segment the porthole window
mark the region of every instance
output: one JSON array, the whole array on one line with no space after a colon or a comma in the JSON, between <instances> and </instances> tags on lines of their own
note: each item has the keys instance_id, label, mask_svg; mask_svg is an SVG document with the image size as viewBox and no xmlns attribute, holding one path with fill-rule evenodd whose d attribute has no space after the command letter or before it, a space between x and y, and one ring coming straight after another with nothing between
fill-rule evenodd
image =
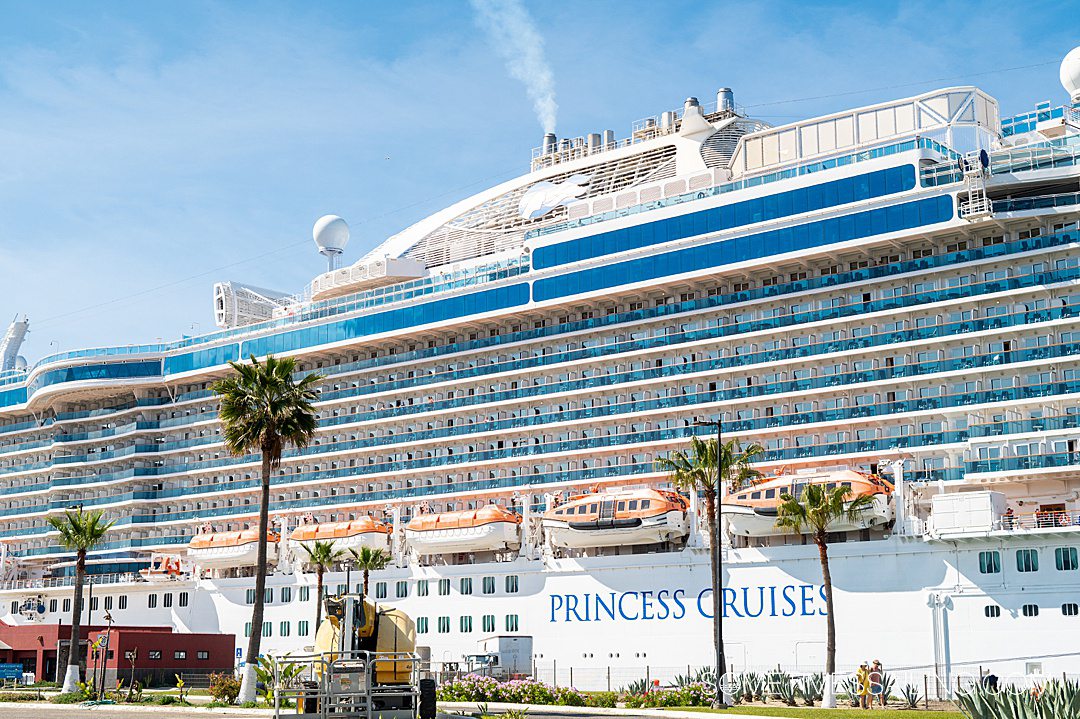
<instances>
[{"instance_id":1,"label":"porthole window","mask_svg":"<svg viewBox=\"0 0 1080 719\"><path fill-rule=\"evenodd\" d=\"M1080 606L1076 603L1066 603L1061 606L1062 615L1067 616L1077 616L1080 612Z\"/></svg>"},{"instance_id":2,"label":"porthole window","mask_svg":"<svg viewBox=\"0 0 1080 719\"><path fill-rule=\"evenodd\" d=\"M986 605L984 608L984 614L986 618L998 618L1001 614L1001 610L1000 606L996 605Z\"/></svg>"},{"instance_id":3,"label":"porthole window","mask_svg":"<svg viewBox=\"0 0 1080 719\"><path fill-rule=\"evenodd\" d=\"M1028 617L1034 617L1039 615L1039 609L1038 605L1032 604L1026 604L1022 606L1022 612L1023 616Z\"/></svg>"}]
</instances>

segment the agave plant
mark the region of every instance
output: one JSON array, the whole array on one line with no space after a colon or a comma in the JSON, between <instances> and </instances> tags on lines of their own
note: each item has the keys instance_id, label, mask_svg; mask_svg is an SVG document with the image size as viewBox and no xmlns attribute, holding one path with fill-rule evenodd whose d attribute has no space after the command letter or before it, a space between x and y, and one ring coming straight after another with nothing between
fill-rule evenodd
<instances>
[{"instance_id":1,"label":"agave plant","mask_svg":"<svg viewBox=\"0 0 1080 719\"><path fill-rule=\"evenodd\" d=\"M696 673L693 680L695 682L715 686L715 678L716 676L715 667L700 667Z\"/></svg>"},{"instance_id":2,"label":"agave plant","mask_svg":"<svg viewBox=\"0 0 1080 719\"><path fill-rule=\"evenodd\" d=\"M920 690L918 686L914 684L908 683L903 687L901 692L905 703L905 707L911 709L916 709L921 698Z\"/></svg>"},{"instance_id":3,"label":"agave plant","mask_svg":"<svg viewBox=\"0 0 1080 719\"><path fill-rule=\"evenodd\" d=\"M841 692L847 696L850 706L855 707L859 707L859 693L861 688L857 679L853 676L849 676L841 683Z\"/></svg>"},{"instance_id":4,"label":"agave plant","mask_svg":"<svg viewBox=\"0 0 1080 719\"><path fill-rule=\"evenodd\" d=\"M633 681L624 688L623 692L630 695L640 696L646 693L648 688L647 682L644 678Z\"/></svg>"},{"instance_id":5,"label":"agave plant","mask_svg":"<svg viewBox=\"0 0 1080 719\"><path fill-rule=\"evenodd\" d=\"M881 675L882 695L886 704L888 702L895 684L895 677L891 676L886 672L882 671Z\"/></svg>"},{"instance_id":6,"label":"agave plant","mask_svg":"<svg viewBox=\"0 0 1080 719\"><path fill-rule=\"evenodd\" d=\"M957 692L956 701L962 711L973 719L996 719L1003 716L1012 719L1058 719L1080 716L1080 684L1074 681L1053 679L1031 689L1007 687L1000 691L992 691L981 685L975 685Z\"/></svg>"},{"instance_id":7,"label":"agave plant","mask_svg":"<svg viewBox=\"0 0 1080 719\"><path fill-rule=\"evenodd\" d=\"M799 694L803 697L804 703L808 706L812 706L818 701L822 699L824 687L824 675L820 673L813 674L804 676L799 680L798 685Z\"/></svg>"},{"instance_id":8,"label":"agave plant","mask_svg":"<svg viewBox=\"0 0 1080 719\"><path fill-rule=\"evenodd\" d=\"M798 698L798 690L790 675L785 672L777 670L772 672L768 675L769 691L770 698L775 698L790 706L795 706Z\"/></svg>"}]
</instances>

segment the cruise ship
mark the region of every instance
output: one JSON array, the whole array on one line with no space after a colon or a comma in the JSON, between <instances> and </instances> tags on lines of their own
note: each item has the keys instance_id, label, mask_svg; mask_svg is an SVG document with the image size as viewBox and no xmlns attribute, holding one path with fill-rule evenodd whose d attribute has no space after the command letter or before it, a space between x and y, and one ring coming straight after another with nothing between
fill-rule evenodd
<instances>
[{"instance_id":1,"label":"cruise ship","mask_svg":"<svg viewBox=\"0 0 1080 719\"><path fill-rule=\"evenodd\" d=\"M1013 116L977 86L949 87L778 126L751 117L728 88L633 124L628 138L607 130L569 139L546 134L524 174L439 211L394 235L352 264L337 266L349 235L344 220L329 215L316 223L315 238L330 267L297 293L221 281L212 293L218 331L173 342L60 351L29 364L18 355L29 323L14 322L0 346L0 621L18 625L69 621L74 562L46 521L73 506L102 510L116 524L89 558L94 592L83 621L171 627L194 632L249 632L258 510L259 458L230 455L223 444L212 383L230 373L228 362L269 355L296 357L300 373L319 373L318 433L307 449L288 449L271 482L271 573L267 581L263 651L282 653L313 645L316 590L301 548L317 539L387 549L393 562L370 576L370 594L411 614L432 665L458 667L492 636L528 637L536 676L590 690L648 676L665 681L712 662L709 550L698 497L675 489L656 461L698 435L760 444L760 481L724 498L721 543L725 649L733 671L774 667L810 672L824 667L825 617L818 552L806 536L774 529L777 496L813 482L848 485L873 499L864 517L836 527L830 538L841 670L876 656L891 670L928 674L949 687L963 673L1056 674L1077 667L1080 590L1080 52L1068 53L1059 72L1068 97ZM356 589L361 575L342 563L326 576L330 593Z\"/></svg>"}]
</instances>

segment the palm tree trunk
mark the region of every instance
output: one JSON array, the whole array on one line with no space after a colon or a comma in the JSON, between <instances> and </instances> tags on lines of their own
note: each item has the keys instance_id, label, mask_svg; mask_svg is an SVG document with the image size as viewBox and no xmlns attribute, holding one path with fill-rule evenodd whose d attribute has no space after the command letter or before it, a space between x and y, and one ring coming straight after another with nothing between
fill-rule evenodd
<instances>
[{"instance_id":1,"label":"palm tree trunk","mask_svg":"<svg viewBox=\"0 0 1080 719\"><path fill-rule=\"evenodd\" d=\"M262 450L260 510L258 526L257 563L255 582L255 600L252 615L251 628L246 655L239 702L244 703L255 701L257 676L255 670L259 658L264 617L264 606L267 563L267 536L269 521L268 513L270 496L271 458L268 448L264 446Z\"/></svg>"},{"instance_id":2,"label":"palm tree trunk","mask_svg":"<svg viewBox=\"0 0 1080 719\"><path fill-rule=\"evenodd\" d=\"M368 595L369 591L369 570L366 568L364 568L363 573L363 580L364 598L366 599Z\"/></svg>"},{"instance_id":3,"label":"palm tree trunk","mask_svg":"<svg viewBox=\"0 0 1080 719\"><path fill-rule=\"evenodd\" d=\"M75 579L71 627L68 654L67 668L64 679L62 692L69 693L77 690L77 683L80 679L81 654L80 650L81 632L81 620L83 596L83 586L86 576L86 550L78 550L75 568Z\"/></svg>"},{"instance_id":4,"label":"palm tree trunk","mask_svg":"<svg viewBox=\"0 0 1080 719\"><path fill-rule=\"evenodd\" d=\"M827 550L826 534L822 532L815 532L815 542L818 547L826 602L827 640L826 674L835 674L835 664L836 642L833 597L833 590Z\"/></svg>"},{"instance_id":5,"label":"palm tree trunk","mask_svg":"<svg viewBox=\"0 0 1080 719\"><path fill-rule=\"evenodd\" d=\"M713 623L722 622L722 591L717 560L720 551L719 540L719 531L716 515L716 505L714 492L706 490L705 495L705 511L707 515L707 525L709 540L710 571L713 602ZM722 657L718 670L721 677L726 673L726 660ZM718 636L714 628L713 634L714 650L719 649L717 642Z\"/></svg>"},{"instance_id":6,"label":"palm tree trunk","mask_svg":"<svg viewBox=\"0 0 1080 719\"><path fill-rule=\"evenodd\" d=\"M317 588L315 633L317 634L321 621L321 615L324 580L324 568L320 563L317 567Z\"/></svg>"}]
</instances>

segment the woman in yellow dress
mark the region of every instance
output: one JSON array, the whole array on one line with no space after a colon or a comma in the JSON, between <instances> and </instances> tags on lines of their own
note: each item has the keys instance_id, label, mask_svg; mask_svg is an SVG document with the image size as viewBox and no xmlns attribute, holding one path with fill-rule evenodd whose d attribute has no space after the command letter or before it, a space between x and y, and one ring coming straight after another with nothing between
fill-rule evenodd
<instances>
[{"instance_id":1,"label":"woman in yellow dress","mask_svg":"<svg viewBox=\"0 0 1080 719\"><path fill-rule=\"evenodd\" d=\"M864 709L870 709L871 684L870 679L870 672L868 664L864 661L860 666L856 673L856 678L859 706Z\"/></svg>"}]
</instances>

